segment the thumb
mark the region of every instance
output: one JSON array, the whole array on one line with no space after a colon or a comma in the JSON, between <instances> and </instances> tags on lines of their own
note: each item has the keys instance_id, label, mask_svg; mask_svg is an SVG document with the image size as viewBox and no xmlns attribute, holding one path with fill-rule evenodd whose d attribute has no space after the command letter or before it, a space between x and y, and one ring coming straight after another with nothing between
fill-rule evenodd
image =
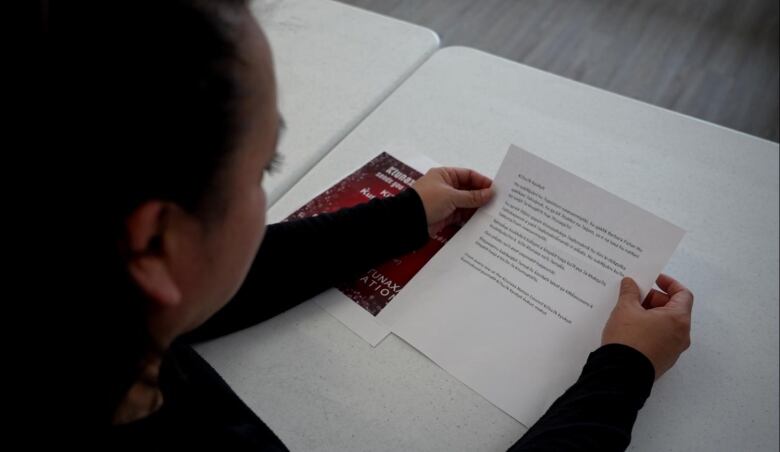
<instances>
[{"instance_id":1,"label":"thumb","mask_svg":"<svg viewBox=\"0 0 780 452\"><path fill-rule=\"evenodd\" d=\"M489 201L493 194L492 188L488 187L488 188L473 190L459 190L455 189L453 200L456 208L478 208L485 204Z\"/></svg>"},{"instance_id":2,"label":"thumb","mask_svg":"<svg viewBox=\"0 0 780 452\"><path fill-rule=\"evenodd\" d=\"M620 292L618 300L618 304L635 307L641 307L641 297L639 288L633 279L628 277L622 279L620 286Z\"/></svg>"}]
</instances>

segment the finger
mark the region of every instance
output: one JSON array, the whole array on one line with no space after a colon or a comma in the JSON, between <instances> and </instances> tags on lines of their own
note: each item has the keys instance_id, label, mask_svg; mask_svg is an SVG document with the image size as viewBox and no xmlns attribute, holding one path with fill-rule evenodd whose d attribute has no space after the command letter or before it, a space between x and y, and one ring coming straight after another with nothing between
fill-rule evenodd
<instances>
[{"instance_id":1,"label":"finger","mask_svg":"<svg viewBox=\"0 0 780 452\"><path fill-rule=\"evenodd\" d=\"M660 274L656 282L660 288L670 295L670 299L666 306L673 307L678 307L689 313L691 312L694 298L693 293L675 279L665 274Z\"/></svg>"},{"instance_id":2,"label":"finger","mask_svg":"<svg viewBox=\"0 0 780 452\"><path fill-rule=\"evenodd\" d=\"M685 287L675 279L668 275L661 273L656 280L656 284L665 292L671 295L681 290L685 290Z\"/></svg>"},{"instance_id":3,"label":"finger","mask_svg":"<svg viewBox=\"0 0 780 452\"><path fill-rule=\"evenodd\" d=\"M485 204L489 201L493 194L492 188L486 188L478 190L453 190L453 201L456 208L478 208Z\"/></svg>"},{"instance_id":4,"label":"finger","mask_svg":"<svg viewBox=\"0 0 780 452\"><path fill-rule=\"evenodd\" d=\"M678 308L689 314L691 313L694 299L694 296L692 292L686 288L682 288L681 290L671 295L670 299L666 306Z\"/></svg>"},{"instance_id":5,"label":"finger","mask_svg":"<svg viewBox=\"0 0 780 452\"><path fill-rule=\"evenodd\" d=\"M473 208L465 208L461 209L459 208L451 215L451 219L447 224L454 224L459 226L463 226L471 217L475 213L477 209Z\"/></svg>"},{"instance_id":6,"label":"finger","mask_svg":"<svg viewBox=\"0 0 780 452\"><path fill-rule=\"evenodd\" d=\"M449 167L445 169L450 173L454 184L454 188L461 189L482 189L490 187L493 184L491 179L471 169L454 167Z\"/></svg>"},{"instance_id":7,"label":"finger","mask_svg":"<svg viewBox=\"0 0 780 452\"><path fill-rule=\"evenodd\" d=\"M661 273L656 280L656 284L665 292L671 297L672 297L677 293L688 290L680 282L670 276L666 274Z\"/></svg>"},{"instance_id":8,"label":"finger","mask_svg":"<svg viewBox=\"0 0 780 452\"><path fill-rule=\"evenodd\" d=\"M651 290L641 305L646 309L650 309L665 306L670 299L668 295L662 292L655 289L651 289Z\"/></svg>"},{"instance_id":9,"label":"finger","mask_svg":"<svg viewBox=\"0 0 780 452\"><path fill-rule=\"evenodd\" d=\"M476 209L470 208L472 209L460 209L456 210L457 220L458 224L463 224L469 220L476 212L477 209Z\"/></svg>"},{"instance_id":10,"label":"finger","mask_svg":"<svg viewBox=\"0 0 780 452\"><path fill-rule=\"evenodd\" d=\"M623 304L627 306L641 307L641 301L639 288L632 278L626 277L622 279L620 286L620 292L618 300L618 304Z\"/></svg>"}]
</instances>

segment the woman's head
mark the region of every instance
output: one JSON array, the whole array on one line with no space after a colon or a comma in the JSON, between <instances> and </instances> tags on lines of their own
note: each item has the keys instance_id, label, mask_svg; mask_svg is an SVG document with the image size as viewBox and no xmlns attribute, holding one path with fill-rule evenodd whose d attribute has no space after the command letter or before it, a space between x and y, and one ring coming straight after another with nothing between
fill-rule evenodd
<instances>
[{"instance_id":1,"label":"woman's head","mask_svg":"<svg viewBox=\"0 0 780 452\"><path fill-rule=\"evenodd\" d=\"M148 355L163 350L177 336L199 325L229 300L243 280L264 234L266 198L261 185L264 171L273 163L280 125L270 50L267 41L243 0L157 0L128 2L66 2L48 7L45 20L51 48L53 111L59 123L55 135L59 150L69 158L67 181L58 194L73 221L68 229L68 248L88 263L86 268L63 268L70 291L79 294L67 317L74 324L68 334L77 351L71 362L87 374L80 400L94 403L97 420L110 420L110 413L139 374Z\"/></svg>"},{"instance_id":2,"label":"woman's head","mask_svg":"<svg viewBox=\"0 0 780 452\"><path fill-rule=\"evenodd\" d=\"M189 171L189 155L197 148L211 145L214 155L205 160L209 166L200 170L202 179L192 182L194 191L182 197L148 196L133 202L125 218L123 243L128 274L150 303L149 319L152 332L164 343L201 324L234 295L246 274L263 236L266 201L261 182L265 171L273 163L280 125L270 51L267 42L255 20L243 5L213 6L206 13L221 15L226 41L224 61L219 62L217 71L223 79L211 105L202 105L203 110L213 106L214 112L203 111L205 119L215 119L211 115L225 115L219 122L224 124L217 137L209 136L213 126L207 122L184 127L179 132L196 138L178 155L181 159L171 172L160 176L165 179L162 185L179 184L178 176ZM210 82L196 79L195 92ZM196 140L202 131L211 143ZM174 136L170 146L180 147Z\"/></svg>"}]
</instances>

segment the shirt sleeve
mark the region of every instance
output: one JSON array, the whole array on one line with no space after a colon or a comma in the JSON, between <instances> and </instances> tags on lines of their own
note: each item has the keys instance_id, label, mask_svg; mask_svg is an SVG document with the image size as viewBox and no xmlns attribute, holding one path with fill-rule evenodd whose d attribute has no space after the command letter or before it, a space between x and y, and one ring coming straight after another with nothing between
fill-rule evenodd
<instances>
[{"instance_id":1,"label":"shirt sleeve","mask_svg":"<svg viewBox=\"0 0 780 452\"><path fill-rule=\"evenodd\" d=\"M245 281L233 299L204 324L184 337L185 342L201 341L227 334L251 326L286 310L337 284L355 277L377 264L412 251L424 245L429 238L425 211L421 199L415 190L407 189L393 197L377 199L332 213L269 225L263 241Z\"/></svg>"},{"instance_id":2,"label":"shirt sleeve","mask_svg":"<svg viewBox=\"0 0 780 452\"><path fill-rule=\"evenodd\" d=\"M601 347L590 354L579 378L548 410L538 422L531 427L521 439L510 448L509 452L544 451L564 452L569 451L624 451L630 443L632 428L638 412L649 395L655 378L655 373L652 363L641 352L622 344L610 344Z\"/></svg>"}]
</instances>

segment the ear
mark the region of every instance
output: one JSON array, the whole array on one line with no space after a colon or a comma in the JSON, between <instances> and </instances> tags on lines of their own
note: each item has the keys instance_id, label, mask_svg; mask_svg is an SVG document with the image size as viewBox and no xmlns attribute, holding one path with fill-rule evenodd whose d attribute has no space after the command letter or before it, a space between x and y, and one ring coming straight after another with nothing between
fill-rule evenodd
<instances>
[{"instance_id":1,"label":"ear","mask_svg":"<svg viewBox=\"0 0 780 452\"><path fill-rule=\"evenodd\" d=\"M148 201L136 208L126 220L126 234L129 253L128 270L137 285L142 289L152 302L160 306L175 306L181 301L182 295L174 277L170 264L164 253L163 241L166 224L165 222L168 205L161 201Z\"/></svg>"}]
</instances>

